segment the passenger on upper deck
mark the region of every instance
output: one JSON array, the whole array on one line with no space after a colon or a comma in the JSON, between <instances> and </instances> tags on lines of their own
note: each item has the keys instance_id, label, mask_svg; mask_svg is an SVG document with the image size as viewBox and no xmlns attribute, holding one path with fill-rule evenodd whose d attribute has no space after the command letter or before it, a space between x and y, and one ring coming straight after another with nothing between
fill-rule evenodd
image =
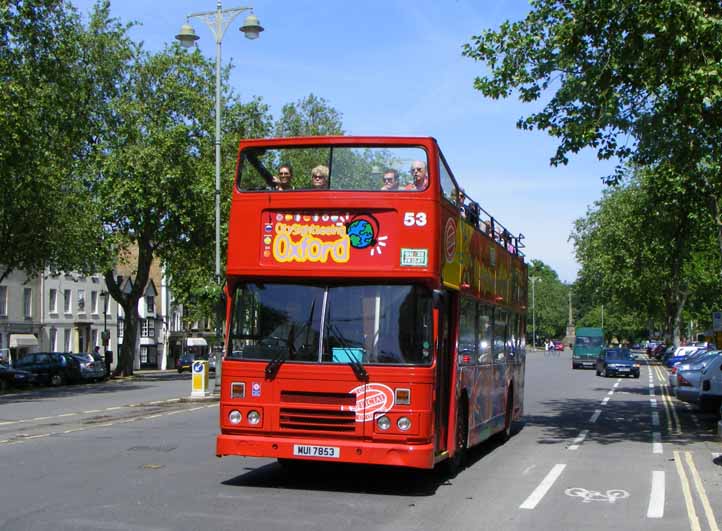
<instances>
[{"instance_id":1,"label":"passenger on upper deck","mask_svg":"<svg viewBox=\"0 0 722 531\"><path fill-rule=\"evenodd\" d=\"M410 171L414 180L415 181L404 188L406 190L424 190L428 185L428 177L426 165L423 161L417 160L414 160L411 165Z\"/></svg>"},{"instance_id":2,"label":"passenger on upper deck","mask_svg":"<svg viewBox=\"0 0 722 531\"><path fill-rule=\"evenodd\" d=\"M282 191L290 190L294 189L292 183L293 173L292 168L290 164L283 164L279 167L278 176L274 177L274 181L275 189Z\"/></svg>"},{"instance_id":3,"label":"passenger on upper deck","mask_svg":"<svg viewBox=\"0 0 722 531\"><path fill-rule=\"evenodd\" d=\"M398 171L392 168L387 168L383 174L383 185L380 189L384 191L397 190L399 189L399 175Z\"/></svg>"},{"instance_id":4,"label":"passenger on upper deck","mask_svg":"<svg viewBox=\"0 0 722 531\"><path fill-rule=\"evenodd\" d=\"M311 174L312 188L317 189L327 189L329 186L328 178L329 176L329 168L323 165L318 165L312 169Z\"/></svg>"}]
</instances>

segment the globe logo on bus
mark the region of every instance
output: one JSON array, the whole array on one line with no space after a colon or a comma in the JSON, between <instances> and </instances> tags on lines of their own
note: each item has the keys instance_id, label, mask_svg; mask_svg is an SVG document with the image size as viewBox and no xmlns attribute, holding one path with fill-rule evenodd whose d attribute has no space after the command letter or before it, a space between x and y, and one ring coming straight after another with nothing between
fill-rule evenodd
<instances>
[{"instance_id":1,"label":"globe logo on bus","mask_svg":"<svg viewBox=\"0 0 722 531\"><path fill-rule=\"evenodd\" d=\"M365 219L356 219L347 226L347 233L352 247L358 249L363 249L375 244L375 236L373 227L369 221Z\"/></svg>"}]
</instances>

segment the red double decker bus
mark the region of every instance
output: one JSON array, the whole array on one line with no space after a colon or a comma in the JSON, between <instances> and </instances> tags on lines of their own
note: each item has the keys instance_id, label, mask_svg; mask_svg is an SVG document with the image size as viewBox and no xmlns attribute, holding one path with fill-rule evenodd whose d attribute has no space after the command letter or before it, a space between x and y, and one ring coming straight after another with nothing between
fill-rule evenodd
<instances>
[{"instance_id":1,"label":"red double decker bus","mask_svg":"<svg viewBox=\"0 0 722 531\"><path fill-rule=\"evenodd\" d=\"M283 462L318 460L431 468L444 459L458 467L467 448L497 433L508 436L512 421L520 417L523 409L527 270L520 248L521 236L515 237L461 191L434 138L344 137L307 137L242 141L231 205L227 260L227 322L220 405L220 429L215 450L218 456L236 455L275 458Z\"/></svg>"}]
</instances>

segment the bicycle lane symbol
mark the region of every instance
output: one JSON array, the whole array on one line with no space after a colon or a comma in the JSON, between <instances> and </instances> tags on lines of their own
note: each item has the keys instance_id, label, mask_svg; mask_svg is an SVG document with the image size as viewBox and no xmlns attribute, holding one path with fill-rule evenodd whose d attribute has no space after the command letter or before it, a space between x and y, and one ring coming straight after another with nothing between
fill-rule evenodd
<instances>
[{"instance_id":1,"label":"bicycle lane symbol","mask_svg":"<svg viewBox=\"0 0 722 531\"><path fill-rule=\"evenodd\" d=\"M575 487L564 490L566 495L572 497L581 497L583 503L600 502L605 502L613 504L618 500L626 499L630 496L629 492L621 489L610 489L605 492L589 490L579 487Z\"/></svg>"}]
</instances>

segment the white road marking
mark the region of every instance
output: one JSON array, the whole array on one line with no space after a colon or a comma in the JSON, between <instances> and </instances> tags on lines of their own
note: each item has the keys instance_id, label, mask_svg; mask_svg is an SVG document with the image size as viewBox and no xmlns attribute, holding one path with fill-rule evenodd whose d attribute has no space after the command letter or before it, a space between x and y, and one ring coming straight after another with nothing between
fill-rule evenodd
<instances>
[{"instance_id":1,"label":"white road marking","mask_svg":"<svg viewBox=\"0 0 722 531\"><path fill-rule=\"evenodd\" d=\"M550 489L566 467L566 464L556 464L542 481L526 500L520 505L520 509L534 509Z\"/></svg>"},{"instance_id":2,"label":"white road marking","mask_svg":"<svg viewBox=\"0 0 722 531\"><path fill-rule=\"evenodd\" d=\"M577 450L579 447L583 442L588 434L589 430L583 430L578 437L574 440L572 445L570 445L568 449L571 450Z\"/></svg>"},{"instance_id":3,"label":"white road marking","mask_svg":"<svg viewBox=\"0 0 722 531\"><path fill-rule=\"evenodd\" d=\"M610 390L607 394L611 396L612 395L614 394L614 390Z\"/></svg>"},{"instance_id":4,"label":"white road marking","mask_svg":"<svg viewBox=\"0 0 722 531\"><path fill-rule=\"evenodd\" d=\"M661 440L661 433L659 432L653 432L653 453L658 454L662 454L663 452L663 448Z\"/></svg>"},{"instance_id":5,"label":"white road marking","mask_svg":"<svg viewBox=\"0 0 722 531\"><path fill-rule=\"evenodd\" d=\"M657 400L655 398L651 398L650 401L651 407L656 408L657 406Z\"/></svg>"},{"instance_id":6,"label":"white road marking","mask_svg":"<svg viewBox=\"0 0 722 531\"><path fill-rule=\"evenodd\" d=\"M609 397L605 397L601 402L602 405L606 405L609 400Z\"/></svg>"},{"instance_id":7,"label":"white road marking","mask_svg":"<svg viewBox=\"0 0 722 531\"><path fill-rule=\"evenodd\" d=\"M618 388L618 387L620 384L619 380L618 382L616 382L613 386L614 388Z\"/></svg>"},{"instance_id":8,"label":"white road marking","mask_svg":"<svg viewBox=\"0 0 722 531\"><path fill-rule=\"evenodd\" d=\"M652 483L650 497L647 514L647 518L662 518L664 515L665 493L665 471L652 471Z\"/></svg>"},{"instance_id":9,"label":"white road marking","mask_svg":"<svg viewBox=\"0 0 722 531\"><path fill-rule=\"evenodd\" d=\"M685 458L693 479L693 482L697 490L698 495L701 501L704 512L710 527L710 531L719 531L719 528L716 523L716 519L708 498L707 494L700 476L694 463L691 452L685 452Z\"/></svg>"},{"instance_id":10,"label":"white road marking","mask_svg":"<svg viewBox=\"0 0 722 531\"><path fill-rule=\"evenodd\" d=\"M87 414L98 413L102 411L103 410L96 409L94 410L87 410L82 412L83 414Z\"/></svg>"},{"instance_id":11,"label":"white road marking","mask_svg":"<svg viewBox=\"0 0 722 531\"><path fill-rule=\"evenodd\" d=\"M602 411L601 409L597 409L590 418L589 422L591 423L595 423L598 419Z\"/></svg>"},{"instance_id":12,"label":"white road marking","mask_svg":"<svg viewBox=\"0 0 722 531\"><path fill-rule=\"evenodd\" d=\"M652 425L655 426L659 426L660 424L659 414L656 412L652 412Z\"/></svg>"}]
</instances>

